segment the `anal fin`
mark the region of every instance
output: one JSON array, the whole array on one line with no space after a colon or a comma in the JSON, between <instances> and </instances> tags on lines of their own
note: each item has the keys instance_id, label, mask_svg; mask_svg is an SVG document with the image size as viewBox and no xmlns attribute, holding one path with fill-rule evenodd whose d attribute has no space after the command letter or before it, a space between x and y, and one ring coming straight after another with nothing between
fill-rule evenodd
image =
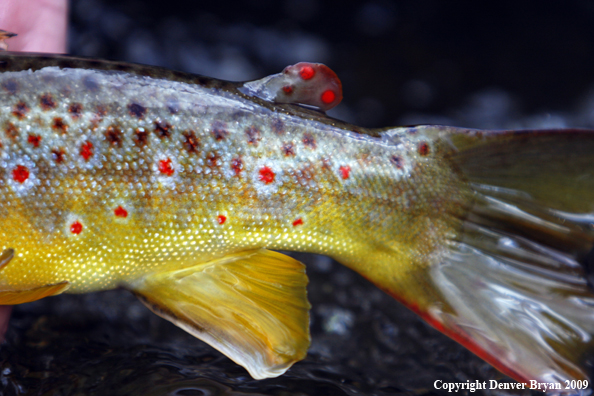
<instances>
[{"instance_id":1,"label":"anal fin","mask_svg":"<svg viewBox=\"0 0 594 396\"><path fill-rule=\"evenodd\" d=\"M306 294L307 279L303 264L287 256L262 249L238 253L188 268L151 274L131 285L132 289L151 310L214 347L248 370L252 377L259 379L281 375L295 362L304 358L310 343L309 328L309 305Z\"/></svg>"}]
</instances>

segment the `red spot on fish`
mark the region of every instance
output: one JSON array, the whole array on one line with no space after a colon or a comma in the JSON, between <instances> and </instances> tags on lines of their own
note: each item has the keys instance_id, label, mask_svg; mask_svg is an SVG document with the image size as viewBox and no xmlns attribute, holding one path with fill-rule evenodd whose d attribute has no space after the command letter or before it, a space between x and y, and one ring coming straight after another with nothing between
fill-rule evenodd
<instances>
[{"instance_id":1,"label":"red spot on fish","mask_svg":"<svg viewBox=\"0 0 594 396\"><path fill-rule=\"evenodd\" d=\"M75 222L71 224L70 229L71 233L77 235L81 233L83 229L83 225L78 221L75 221Z\"/></svg>"},{"instance_id":2,"label":"red spot on fish","mask_svg":"<svg viewBox=\"0 0 594 396\"><path fill-rule=\"evenodd\" d=\"M105 132L105 136L108 142L113 146L121 146L122 137L122 133L120 129L118 127L114 126L109 126Z\"/></svg>"},{"instance_id":3,"label":"red spot on fish","mask_svg":"<svg viewBox=\"0 0 594 396\"><path fill-rule=\"evenodd\" d=\"M12 112L13 115L20 119L23 119L28 111L29 111L29 108L25 102L21 101L19 101L15 106Z\"/></svg>"},{"instance_id":4,"label":"red spot on fish","mask_svg":"<svg viewBox=\"0 0 594 396\"><path fill-rule=\"evenodd\" d=\"M65 153L63 149L53 149L52 152L52 157L56 163L61 163L64 161L64 157Z\"/></svg>"},{"instance_id":5,"label":"red spot on fish","mask_svg":"<svg viewBox=\"0 0 594 396\"><path fill-rule=\"evenodd\" d=\"M245 131L248 137L248 143L250 144L257 145L258 141L260 141L261 140L260 131L256 128L253 126L249 126Z\"/></svg>"},{"instance_id":6,"label":"red spot on fish","mask_svg":"<svg viewBox=\"0 0 594 396\"><path fill-rule=\"evenodd\" d=\"M28 169L24 166L20 165L18 165L13 171L12 173L13 179L17 182L22 184L23 183L29 178L30 173Z\"/></svg>"},{"instance_id":7,"label":"red spot on fish","mask_svg":"<svg viewBox=\"0 0 594 396\"><path fill-rule=\"evenodd\" d=\"M327 90L323 92L321 96L321 101L326 104L329 104L333 102L336 98L336 94L331 90Z\"/></svg>"},{"instance_id":8,"label":"red spot on fish","mask_svg":"<svg viewBox=\"0 0 594 396\"><path fill-rule=\"evenodd\" d=\"M224 224L227 218L225 216L221 215L220 214L217 218L218 223L222 225L223 224Z\"/></svg>"},{"instance_id":9,"label":"red spot on fish","mask_svg":"<svg viewBox=\"0 0 594 396\"><path fill-rule=\"evenodd\" d=\"M309 134L310 133L305 133L303 136L303 143L307 146L312 147L310 148L315 149L316 147L316 143L314 138L313 135Z\"/></svg>"},{"instance_id":10,"label":"red spot on fish","mask_svg":"<svg viewBox=\"0 0 594 396\"><path fill-rule=\"evenodd\" d=\"M343 179L348 179L351 169L349 166L341 166L339 169L340 172Z\"/></svg>"},{"instance_id":11,"label":"red spot on fish","mask_svg":"<svg viewBox=\"0 0 594 396\"><path fill-rule=\"evenodd\" d=\"M141 105L137 103L132 103L128 105L128 107L129 113L133 116L138 117L136 118L142 119L146 113L147 109Z\"/></svg>"},{"instance_id":12,"label":"red spot on fish","mask_svg":"<svg viewBox=\"0 0 594 396\"><path fill-rule=\"evenodd\" d=\"M41 141L41 136L37 135L30 134L28 137L28 143L29 143L35 147L39 147L39 145Z\"/></svg>"},{"instance_id":13,"label":"red spot on fish","mask_svg":"<svg viewBox=\"0 0 594 396\"><path fill-rule=\"evenodd\" d=\"M5 130L7 137L13 140L15 140L18 136L18 129L14 124L9 122L6 127Z\"/></svg>"},{"instance_id":14,"label":"red spot on fish","mask_svg":"<svg viewBox=\"0 0 594 396\"><path fill-rule=\"evenodd\" d=\"M49 93L45 93L47 94L43 94L40 98L40 105L44 111L46 111L52 109L56 107L56 103L53 98L53 96Z\"/></svg>"},{"instance_id":15,"label":"red spot on fish","mask_svg":"<svg viewBox=\"0 0 594 396\"><path fill-rule=\"evenodd\" d=\"M184 139L185 137L184 148L190 153L197 153L200 146L200 141L196 136L194 131L188 130L183 133Z\"/></svg>"},{"instance_id":16,"label":"red spot on fish","mask_svg":"<svg viewBox=\"0 0 594 396\"><path fill-rule=\"evenodd\" d=\"M233 158L231 162L231 167L235 173L235 175L239 175L243 168L243 164L241 158Z\"/></svg>"},{"instance_id":17,"label":"red spot on fish","mask_svg":"<svg viewBox=\"0 0 594 396\"><path fill-rule=\"evenodd\" d=\"M424 142L420 142L422 143L418 146L418 151L421 156L425 156L429 154L430 151L428 143Z\"/></svg>"},{"instance_id":18,"label":"red spot on fish","mask_svg":"<svg viewBox=\"0 0 594 396\"><path fill-rule=\"evenodd\" d=\"M314 77L315 73L315 71L312 66L306 65L304 65L299 72L300 75L303 80L308 80Z\"/></svg>"},{"instance_id":19,"label":"red spot on fish","mask_svg":"<svg viewBox=\"0 0 594 396\"><path fill-rule=\"evenodd\" d=\"M285 156L294 156L295 154L294 145L291 143L285 143L282 148L282 150Z\"/></svg>"},{"instance_id":20,"label":"red spot on fish","mask_svg":"<svg viewBox=\"0 0 594 396\"><path fill-rule=\"evenodd\" d=\"M148 132L143 128L137 128L134 133L135 133L134 140L135 144L139 147L143 147L147 144L148 140Z\"/></svg>"},{"instance_id":21,"label":"red spot on fish","mask_svg":"<svg viewBox=\"0 0 594 396\"><path fill-rule=\"evenodd\" d=\"M156 121L154 122L155 128L155 133L161 138L169 138L171 134L170 129L172 129L172 125L166 122L162 121Z\"/></svg>"},{"instance_id":22,"label":"red spot on fish","mask_svg":"<svg viewBox=\"0 0 594 396\"><path fill-rule=\"evenodd\" d=\"M300 218L299 218L294 221L293 221L292 225L295 227L296 226L302 225L303 224L303 220Z\"/></svg>"},{"instance_id":23,"label":"red spot on fish","mask_svg":"<svg viewBox=\"0 0 594 396\"><path fill-rule=\"evenodd\" d=\"M289 85L282 87L283 92L288 95L292 94L294 90L293 86Z\"/></svg>"},{"instance_id":24,"label":"red spot on fish","mask_svg":"<svg viewBox=\"0 0 594 396\"><path fill-rule=\"evenodd\" d=\"M265 184L269 184L273 182L275 178L275 174L270 167L264 166L259 172L259 180L265 183Z\"/></svg>"},{"instance_id":25,"label":"red spot on fish","mask_svg":"<svg viewBox=\"0 0 594 396\"><path fill-rule=\"evenodd\" d=\"M52 129L53 129L64 134L66 133L68 129L68 125L65 123L61 117L54 117L52 125Z\"/></svg>"},{"instance_id":26,"label":"red spot on fish","mask_svg":"<svg viewBox=\"0 0 594 396\"><path fill-rule=\"evenodd\" d=\"M128 212L121 206L118 206L114 211L115 216L125 218L128 216Z\"/></svg>"},{"instance_id":27,"label":"red spot on fish","mask_svg":"<svg viewBox=\"0 0 594 396\"><path fill-rule=\"evenodd\" d=\"M87 141L81 146L80 155L86 160L84 161L88 161L93 154L93 145L92 143Z\"/></svg>"},{"instance_id":28,"label":"red spot on fish","mask_svg":"<svg viewBox=\"0 0 594 396\"><path fill-rule=\"evenodd\" d=\"M78 103L72 103L69 107L68 111L73 119L76 119L80 117L82 112L82 104Z\"/></svg>"},{"instance_id":29,"label":"red spot on fish","mask_svg":"<svg viewBox=\"0 0 594 396\"><path fill-rule=\"evenodd\" d=\"M159 161L159 171L164 174L168 176L170 176L174 174L174 170L172 167L172 162L170 158L165 159L167 160L163 160Z\"/></svg>"}]
</instances>

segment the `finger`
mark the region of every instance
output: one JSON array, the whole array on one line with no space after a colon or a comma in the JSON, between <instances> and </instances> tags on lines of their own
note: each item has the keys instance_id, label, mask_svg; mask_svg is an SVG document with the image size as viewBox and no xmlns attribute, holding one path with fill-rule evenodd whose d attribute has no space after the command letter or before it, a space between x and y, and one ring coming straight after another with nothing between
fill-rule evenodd
<instances>
[{"instance_id":1,"label":"finger","mask_svg":"<svg viewBox=\"0 0 594 396\"><path fill-rule=\"evenodd\" d=\"M1 0L0 5L0 29L19 34L18 36L10 39L8 43L10 51L45 52L62 53L66 51L67 2L68 0Z\"/></svg>"}]
</instances>

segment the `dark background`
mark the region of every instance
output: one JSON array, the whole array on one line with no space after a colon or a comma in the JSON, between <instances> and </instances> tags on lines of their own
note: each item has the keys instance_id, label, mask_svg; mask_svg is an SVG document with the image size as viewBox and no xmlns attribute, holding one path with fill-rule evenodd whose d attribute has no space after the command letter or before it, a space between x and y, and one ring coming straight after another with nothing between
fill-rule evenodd
<instances>
[{"instance_id":1,"label":"dark background","mask_svg":"<svg viewBox=\"0 0 594 396\"><path fill-rule=\"evenodd\" d=\"M344 83L345 105L337 114L363 126L381 127L415 120L419 115L444 117L465 122L463 126L482 127L481 120L467 120L457 114L469 107L489 106L484 101L491 101L494 107L512 107L500 118L511 117L572 111L581 106L593 87L594 43L594 1L495 1L491 2L423 0L415 1L325 1L317 0L165 1L117 0L80 0L73 3L73 24L70 49L75 54L155 64L225 79L240 80L253 79L281 71L286 65L302 61L324 62L336 71ZM507 125L487 125L501 128Z\"/></svg>"},{"instance_id":2,"label":"dark background","mask_svg":"<svg viewBox=\"0 0 594 396\"><path fill-rule=\"evenodd\" d=\"M202 1L74 0L71 11L70 53L80 55L152 64L232 80L256 79L280 71L287 65L302 61L324 62L342 78L345 100L331 115L364 126L374 127L418 123L439 123L465 127L502 128L594 126L594 1L500 1L494 2L421 0L415 1L337 1L303 0ZM295 255L307 264L310 278L309 296L312 303L312 345L308 357L279 379L252 381L245 371L189 335L147 311L133 296L123 290L79 296L61 296L16 307L6 343L0 350L0 388L2 394L195 395L371 395L445 394L434 389L433 381L459 382L505 378L497 371L433 329L356 274L322 256Z\"/></svg>"}]
</instances>

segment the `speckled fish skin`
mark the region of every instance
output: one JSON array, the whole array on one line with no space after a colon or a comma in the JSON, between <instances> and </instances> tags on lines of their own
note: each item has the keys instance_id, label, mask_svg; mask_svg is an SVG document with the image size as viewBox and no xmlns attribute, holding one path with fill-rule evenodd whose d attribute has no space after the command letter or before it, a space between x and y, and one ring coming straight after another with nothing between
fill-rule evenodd
<instances>
[{"instance_id":1,"label":"speckled fish skin","mask_svg":"<svg viewBox=\"0 0 594 396\"><path fill-rule=\"evenodd\" d=\"M185 83L181 73L167 75L160 70L107 63L3 56L0 78L1 172L0 179L0 249L14 248L16 256L2 274L0 286L31 287L68 280L71 284L68 292L84 292L112 288L131 281L159 267L185 266L234 252L261 247L327 254L375 279L405 279L407 265L419 255L429 254L441 243L448 226L418 216L419 211L436 219L455 208L457 200L464 200L456 175L442 171L438 164L439 146L422 133L396 129L379 137L379 131L367 131L289 105L279 106L239 94L234 84L194 77ZM370 260L384 264L367 272L364 264ZM19 181L19 170L29 172L25 181Z\"/></svg>"},{"instance_id":2,"label":"speckled fish skin","mask_svg":"<svg viewBox=\"0 0 594 396\"><path fill-rule=\"evenodd\" d=\"M354 269L423 317L426 321L518 381L561 384L590 377L588 361L594 348L594 294L586 279L594 238L591 216L594 211L594 132L588 130L482 131L436 126L424 126L370 130L350 125L293 104L273 104L257 94L271 82L267 78L253 84L231 83L156 68L63 57L7 55L0 55L0 304L22 303L64 292L87 292L123 286L137 294L150 309L225 353L257 378L277 377L306 355L310 339L305 267L291 258L265 249L288 250L325 254ZM274 88L284 76L271 77Z\"/></svg>"}]
</instances>

